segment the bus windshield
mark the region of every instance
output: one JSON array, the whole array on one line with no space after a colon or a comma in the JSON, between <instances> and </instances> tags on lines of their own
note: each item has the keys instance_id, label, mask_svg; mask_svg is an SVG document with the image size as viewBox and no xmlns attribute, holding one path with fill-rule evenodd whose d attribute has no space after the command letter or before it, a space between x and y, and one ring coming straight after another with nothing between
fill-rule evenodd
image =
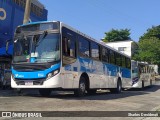
<instances>
[{"instance_id":1,"label":"bus windshield","mask_svg":"<svg viewBox=\"0 0 160 120\"><path fill-rule=\"evenodd\" d=\"M31 36L26 36L22 35L15 38L14 43L14 51L13 62L15 63L28 62L33 63L50 62L56 61L60 60L60 39L59 34L55 33L52 33L48 34L45 30L43 34L39 34Z\"/></svg>"}]
</instances>

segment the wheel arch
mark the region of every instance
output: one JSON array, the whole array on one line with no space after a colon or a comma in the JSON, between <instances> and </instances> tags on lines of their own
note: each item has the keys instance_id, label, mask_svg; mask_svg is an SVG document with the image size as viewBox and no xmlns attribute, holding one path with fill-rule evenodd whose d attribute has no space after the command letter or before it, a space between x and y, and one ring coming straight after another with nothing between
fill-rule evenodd
<instances>
[{"instance_id":1,"label":"wheel arch","mask_svg":"<svg viewBox=\"0 0 160 120\"><path fill-rule=\"evenodd\" d=\"M122 78L119 76L117 80L118 81L116 82L121 81L122 84Z\"/></svg>"},{"instance_id":2,"label":"wheel arch","mask_svg":"<svg viewBox=\"0 0 160 120\"><path fill-rule=\"evenodd\" d=\"M84 77L86 82L87 88L86 87L87 91L90 87L90 82L88 74L85 72L83 72L80 77L81 80L81 77Z\"/></svg>"}]
</instances>

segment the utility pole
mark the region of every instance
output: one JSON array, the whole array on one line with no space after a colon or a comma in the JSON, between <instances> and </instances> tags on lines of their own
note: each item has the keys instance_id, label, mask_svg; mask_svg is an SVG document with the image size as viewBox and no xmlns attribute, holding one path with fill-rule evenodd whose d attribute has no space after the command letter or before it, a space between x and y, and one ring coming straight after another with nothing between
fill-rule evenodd
<instances>
[{"instance_id":1,"label":"utility pole","mask_svg":"<svg viewBox=\"0 0 160 120\"><path fill-rule=\"evenodd\" d=\"M30 15L31 7L31 0L26 0L26 3L24 17L23 24L25 24L29 22Z\"/></svg>"}]
</instances>

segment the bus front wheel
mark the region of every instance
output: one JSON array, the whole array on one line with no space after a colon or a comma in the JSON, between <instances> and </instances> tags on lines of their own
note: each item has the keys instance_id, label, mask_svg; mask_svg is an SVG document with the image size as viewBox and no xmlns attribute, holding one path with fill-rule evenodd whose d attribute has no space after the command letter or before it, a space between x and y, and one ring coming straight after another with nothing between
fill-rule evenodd
<instances>
[{"instance_id":1,"label":"bus front wheel","mask_svg":"<svg viewBox=\"0 0 160 120\"><path fill-rule=\"evenodd\" d=\"M39 92L41 96L46 97L50 96L50 95L52 91L51 89L39 89Z\"/></svg>"},{"instance_id":2,"label":"bus front wheel","mask_svg":"<svg viewBox=\"0 0 160 120\"><path fill-rule=\"evenodd\" d=\"M85 95L86 89L86 81L84 77L81 77L80 80L79 84L79 88L74 91L75 96L81 97Z\"/></svg>"}]
</instances>

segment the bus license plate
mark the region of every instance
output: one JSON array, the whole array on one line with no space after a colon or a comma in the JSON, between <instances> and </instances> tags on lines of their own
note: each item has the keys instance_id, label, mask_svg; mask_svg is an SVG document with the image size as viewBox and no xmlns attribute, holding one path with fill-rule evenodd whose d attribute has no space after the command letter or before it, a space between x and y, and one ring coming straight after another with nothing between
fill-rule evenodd
<instances>
[{"instance_id":1,"label":"bus license plate","mask_svg":"<svg viewBox=\"0 0 160 120\"><path fill-rule=\"evenodd\" d=\"M29 86L33 85L33 82L31 81L27 81L26 80L25 85Z\"/></svg>"}]
</instances>

